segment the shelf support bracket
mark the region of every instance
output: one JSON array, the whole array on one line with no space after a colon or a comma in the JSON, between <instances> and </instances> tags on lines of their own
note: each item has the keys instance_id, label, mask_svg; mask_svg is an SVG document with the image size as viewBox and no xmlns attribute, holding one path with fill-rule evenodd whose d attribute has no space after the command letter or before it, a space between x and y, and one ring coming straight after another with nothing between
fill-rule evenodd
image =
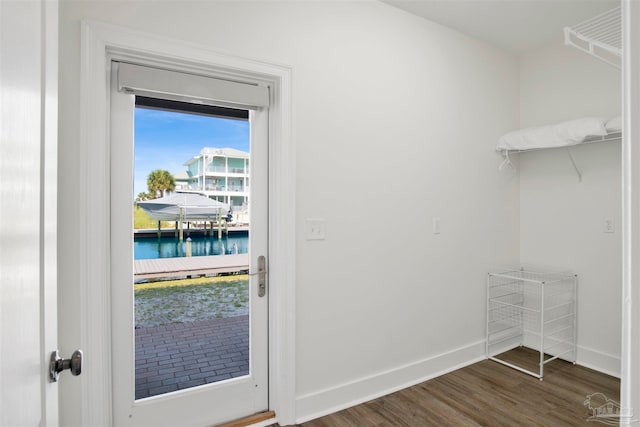
<instances>
[{"instance_id":1,"label":"shelf support bracket","mask_svg":"<svg viewBox=\"0 0 640 427\"><path fill-rule=\"evenodd\" d=\"M578 167L572 154L570 148L566 148L568 149L566 151L568 155L574 169L578 177L578 181L581 182L582 182L582 174Z\"/></svg>"}]
</instances>

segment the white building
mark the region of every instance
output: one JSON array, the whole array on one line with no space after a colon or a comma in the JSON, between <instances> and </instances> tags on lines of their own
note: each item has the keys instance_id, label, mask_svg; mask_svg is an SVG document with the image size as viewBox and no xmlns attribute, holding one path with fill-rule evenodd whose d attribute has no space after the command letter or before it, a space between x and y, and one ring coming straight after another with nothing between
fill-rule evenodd
<instances>
[{"instance_id":1,"label":"white building","mask_svg":"<svg viewBox=\"0 0 640 427\"><path fill-rule=\"evenodd\" d=\"M234 212L246 210L249 196L249 153L231 148L215 148L205 147L195 156L184 164L188 169L184 172L174 175L176 182L176 190L183 191L191 191L205 194L209 197L230 205Z\"/></svg>"}]
</instances>

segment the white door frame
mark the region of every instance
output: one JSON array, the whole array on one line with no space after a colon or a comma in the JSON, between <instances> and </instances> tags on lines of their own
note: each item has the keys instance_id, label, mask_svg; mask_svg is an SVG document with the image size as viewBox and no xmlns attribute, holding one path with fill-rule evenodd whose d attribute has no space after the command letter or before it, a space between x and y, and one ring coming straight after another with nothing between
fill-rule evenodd
<instances>
[{"instance_id":1,"label":"white door frame","mask_svg":"<svg viewBox=\"0 0 640 427\"><path fill-rule=\"evenodd\" d=\"M640 78L640 4L633 0L622 0L623 38L622 96L623 126L622 178L623 182L623 269L622 314L621 381L620 401L623 412L620 425L631 425L633 419L640 419L640 258L640 119Z\"/></svg>"},{"instance_id":2,"label":"white door frame","mask_svg":"<svg viewBox=\"0 0 640 427\"><path fill-rule=\"evenodd\" d=\"M214 70L218 76L265 81L272 87L269 123L269 285L269 335L270 409L276 411L277 421L284 425L295 423L295 417L295 210L295 154L291 134L291 68L220 54L206 47L98 22L83 22L81 29L81 74L80 174L82 178L79 205L84 208L78 228L82 236L82 246L78 262L80 283L87 284L81 288L81 348L85 350L86 365L82 378L82 425L112 425L112 363L117 363L111 356L110 274L109 171L109 59L112 55L163 62L179 68L182 63Z\"/></svg>"}]
</instances>

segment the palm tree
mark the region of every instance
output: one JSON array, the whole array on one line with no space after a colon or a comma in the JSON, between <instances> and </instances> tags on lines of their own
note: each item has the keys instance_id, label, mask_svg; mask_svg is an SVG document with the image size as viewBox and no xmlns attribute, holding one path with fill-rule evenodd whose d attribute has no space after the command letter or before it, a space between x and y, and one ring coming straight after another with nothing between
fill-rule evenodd
<instances>
[{"instance_id":1,"label":"palm tree","mask_svg":"<svg viewBox=\"0 0 640 427\"><path fill-rule=\"evenodd\" d=\"M136 202L150 200L155 199L157 195L157 193L153 192L139 192L136 198Z\"/></svg>"},{"instance_id":2,"label":"palm tree","mask_svg":"<svg viewBox=\"0 0 640 427\"><path fill-rule=\"evenodd\" d=\"M156 169L151 172L148 176L147 181L148 190L150 195L154 195L157 197L159 192L161 197L164 196L167 191L173 191L175 188L175 180L172 174L165 170L160 169Z\"/></svg>"}]
</instances>

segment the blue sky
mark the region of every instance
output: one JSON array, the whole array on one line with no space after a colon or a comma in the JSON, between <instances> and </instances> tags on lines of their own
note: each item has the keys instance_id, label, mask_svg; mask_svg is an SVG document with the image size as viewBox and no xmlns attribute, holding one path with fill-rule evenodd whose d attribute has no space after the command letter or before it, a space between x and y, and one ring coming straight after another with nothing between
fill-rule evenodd
<instances>
[{"instance_id":1,"label":"blue sky","mask_svg":"<svg viewBox=\"0 0 640 427\"><path fill-rule=\"evenodd\" d=\"M233 148L249 152L249 121L236 120L136 107L135 114L134 175L134 198L141 192L147 192L147 176L153 169L164 169L173 174L186 170L184 163L199 153L202 147Z\"/></svg>"}]
</instances>

